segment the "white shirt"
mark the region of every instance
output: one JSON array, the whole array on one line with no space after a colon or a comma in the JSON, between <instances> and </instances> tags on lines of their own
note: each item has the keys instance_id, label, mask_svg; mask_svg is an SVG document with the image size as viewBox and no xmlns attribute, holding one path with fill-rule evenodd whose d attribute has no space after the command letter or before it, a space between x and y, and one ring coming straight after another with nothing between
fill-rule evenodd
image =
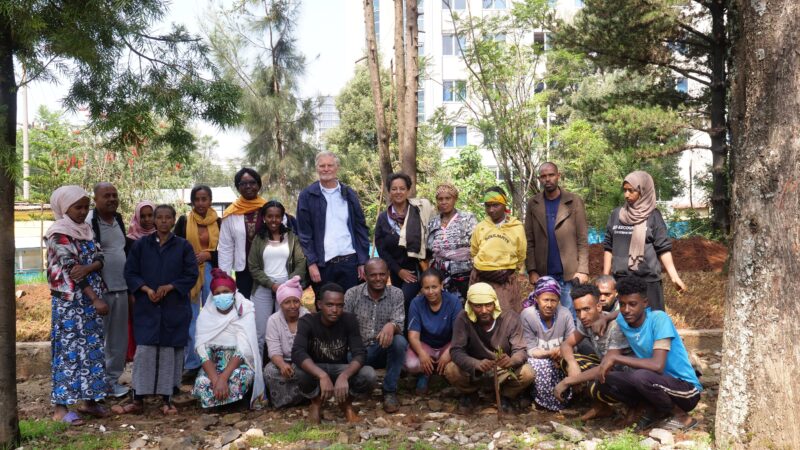
<instances>
[{"instance_id":1,"label":"white shirt","mask_svg":"<svg viewBox=\"0 0 800 450\"><path fill-rule=\"evenodd\" d=\"M264 248L263 255L263 270L266 275L272 279L283 279L288 278L287 263L290 252L288 244L288 239L284 238L281 242L272 241L270 240Z\"/></svg>"},{"instance_id":2,"label":"white shirt","mask_svg":"<svg viewBox=\"0 0 800 450\"><path fill-rule=\"evenodd\" d=\"M321 191L327 202L326 215L326 221L324 237L324 261L328 261L338 256L343 256L355 253L349 228L349 207L347 202L343 197L341 193L341 185L337 182L336 188L328 189L320 186Z\"/></svg>"},{"instance_id":3,"label":"white shirt","mask_svg":"<svg viewBox=\"0 0 800 450\"><path fill-rule=\"evenodd\" d=\"M219 268L229 274L231 270L238 271L243 271L246 266L247 257L246 252L246 229L244 221L244 215L232 215L227 216L222 220L218 245L218 260Z\"/></svg>"}]
</instances>

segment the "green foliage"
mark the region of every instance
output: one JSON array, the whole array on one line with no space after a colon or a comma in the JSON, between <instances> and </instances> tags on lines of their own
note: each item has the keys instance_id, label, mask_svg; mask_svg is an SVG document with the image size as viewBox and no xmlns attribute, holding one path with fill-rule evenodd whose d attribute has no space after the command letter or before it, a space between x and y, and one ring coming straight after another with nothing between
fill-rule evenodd
<instances>
[{"instance_id":1,"label":"green foliage","mask_svg":"<svg viewBox=\"0 0 800 450\"><path fill-rule=\"evenodd\" d=\"M628 430L624 432L616 435L611 438L604 440L598 447L599 450L646 450L649 448L641 443L642 439L640 436Z\"/></svg>"},{"instance_id":2,"label":"green foliage","mask_svg":"<svg viewBox=\"0 0 800 450\"><path fill-rule=\"evenodd\" d=\"M497 184L494 174L483 166L480 154L475 146L468 146L461 149L457 157L452 157L445 161L437 183L429 184L433 190L428 196L432 201L435 197L435 187L441 182L451 183L458 189L459 193L457 208L472 212L480 220L484 217L485 213L482 201L484 191Z\"/></svg>"},{"instance_id":3,"label":"green foliage","mask_svg":"<svg viewBox=\"0 0 800 450\"><path fill-rule=\"evenodd\" d=\"M88 432L79 434L65 433L70 427L66 423L46 420L21 420L19 424L24 448L36 450L100 450L112 448L122 448L126 446L126 441L121 433L92 433Z\"/></svg>"},{"instance_id":4,"label":"green foliage","mask_svg":"<svg viewBox=\"0 0 800 450\"><path fill-rule=\"evenodd\" d=\"M282 0L250 0L236 3L229 9L221 9L217 11L210 38L215 57L228 81L239 86L243 93L241 104L244 128L251 138L245 148L247 162L259 171L268 190L264 196L284 199L295 198L300 191L313 180L314 168L313 159L317 149L309 140L314 130L314 109L319 101L315 99L300 99L296 86L305 71L305 58L300 54L296 44L295 30L301 3Z\"/></svg>"},{"instance_id":5,"label":"green foliage","mask_svg":"<svg viewBox=\"0 0 800 450\"><path fill-rule=\"evenodd\" d=\"M264 438L267 443L277 444L286 443L290 443L302 441L316 441L333 439L337 436L339 431L332 427L328 426L309 426L301 421L292 425L287 431L270 433Z\"/></svg>"}]
</instances>

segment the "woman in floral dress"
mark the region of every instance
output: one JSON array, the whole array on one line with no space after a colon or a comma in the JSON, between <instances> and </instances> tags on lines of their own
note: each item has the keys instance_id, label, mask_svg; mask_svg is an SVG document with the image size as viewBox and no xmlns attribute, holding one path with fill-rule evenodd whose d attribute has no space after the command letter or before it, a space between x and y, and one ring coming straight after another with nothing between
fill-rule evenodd
<instances>
[{"instance_id":1,"label":"woman in floral dress","mask_svg":"<svg viewBox=\"0 0 800 450\"><path fill-rule=\"evenodd\" d=\"M103 263L103 255L94 239L92 227L84 222L89 210L89 195L79 186L62 186L52 193L51 204L56 221L45 234L48 262L47 275L51 293L52 310L51 333L52 357L52 387L51 402L56 406L53 419L75 425L83 424L77 413L68 411L68 406L84 401L78 412L98 417L107 417L110 411L95 402L104 398L107 390L105 369L103 324L100 316L108 313L108 305L100 298L105 288L100 273Z\"/></svg>"},{"instance_id":2,"label":"woman in floral dress","mask_svg":"<svg viewBox=\"0 0 800 450\"><path fill-rule=\"evenodd\" d=\"M217 407L242 400L247 392L251 392L250 403L251 407L260 406L264 391L264 384L261 359L256 330L254 306L252 302L237 292L235 281L220 269L213 269L211 282L212 300L206 303L198 318L196 333L196 350L202 361L202 365L194 384L193 395L199 398L203 408Z\"/></svg>"},{"instance_id":3,"label":"woman in floral dress","mask_svg":"<svg viewBox=\"0 0 800 450\"><path fill-rule=\"evenodd\" d=\"M431 220L428 227L429 233L427 244L428 249L433 255L430 265L444 275L444 289L451 293L458 294L462 303L465 301L472 267L470 252L470 243L472 232L477 225L477 221L474 215L467 211L459 211L455 207L458 197L458 191L452 184L440 184L436 190L436 201L439 214L435 215Z\"/></svg>"}]
</instances>

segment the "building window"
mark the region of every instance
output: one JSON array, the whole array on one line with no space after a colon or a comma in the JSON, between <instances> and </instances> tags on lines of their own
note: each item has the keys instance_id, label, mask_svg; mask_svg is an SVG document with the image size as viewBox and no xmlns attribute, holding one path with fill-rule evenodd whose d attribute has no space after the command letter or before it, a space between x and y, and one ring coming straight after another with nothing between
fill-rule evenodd
<instances>
[{"instance_id":1,"label":"building window","mask_svg":"<svg viewBox=\"0 0 800 450\"><path fill-rule=\"evenodd\" d=\"M442 54L445 56L460 56L462 52L466 47L466 40L464 36L457 36L453 34L442 34Z\"/></svg>"},{"instance_id":2,"label":"building window","mask_svg":"<svg viewBox=\"0 0 800 450\"><path fill-rule=\"evenodd\" d=\"M584 1L582 0L575 0L575 7L578 8L583 8L584 6Z\"/></svg>"},{"instance_id":3,"label":"building window","mask_svg":"<svg viewBox=\"0 0 800 450\"><path fill-rule=\"evenodd\" d=\"M457 10L466 10L466 0L442 0L442 7L446 10L450 9Z\"/></svg>"},{"instance_id":4,"label":"building window","mask_svg":"<svg viewBox=\"0 0 800 450\"><path fill-rule=\"evenodd\" d=\"M448 102L461 102L465 101L467 93L466 90L466 81L462 80L443 80L443 101Z\"/></svg>"},{"instance_id":5,"label":"building window","mask_svg":"<svg viewBox=\"0 0 800 450\"><path fill-rule=\"evenodd\" d=\"M417 98L418 106L417 104L418 119L418 123L421 123L425 121L425 93L424 89L417 90Z\"/></svg>"},{"instance_id":6,"label":"building window","mask_svg":"<svg viewBox=\"0 0 800 450\"><path fill-rule=\"evenodd\" d=\"M535 31L534 34L534 44L539 48L546 50L550 50L550 41L549 37L546 32L540 31Z\"/></svg>"},{"instance_id":7,"label":"building window","mask_svg":"<svg viewBox=\"0 0 800 450\"><path fill-rule=\"evenodd\" d=\"M506 0L483 0L483 8L486 9L496 9L501 10L506 9Z\"/></svg>"},{"instance_id":8,"label":"building window","mask_svg":"<svg viewBox=\"0 0 800 450\"><path fill-rule=\"evenodd\" d=\"M376 42L380 42L380 13L379 15L380 1L378 0L374 0L374 24L375 30Z\"/></svg>"},{"instance_id":9,"label":"building window","mask_svg":"<svg viewBox=\"0 0 800 450\"><path fill-rule=\"evenodd\" d=\"M678 78L676 82L676 90L679 92L684 93L688 93L688 79L686 78Z\"/></svg>"},{"instance_id":10,"label":"building window","mask_svg":"<svg viewBox=\"0 0 800 450\"><path fill-rule=\"evenodd\" d=\"M467 145L467 126L457 126L453 127L450 133L444 133L444 148L450 148L463 147Z\"/></svg>"}]
</instances>

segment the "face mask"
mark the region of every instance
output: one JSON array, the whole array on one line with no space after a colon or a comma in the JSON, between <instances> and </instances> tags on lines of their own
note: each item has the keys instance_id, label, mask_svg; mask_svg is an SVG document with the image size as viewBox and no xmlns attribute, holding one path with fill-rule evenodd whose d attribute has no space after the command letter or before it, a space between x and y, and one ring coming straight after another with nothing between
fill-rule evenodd
<instances>
[{"instance_id":1,"label":"face mask","mask_svg":"<svg viewBox=\"0 0 800 450\"><path fill-rule=\"evenodd\" d=\"M234 301L234 293L222 293L213 296L213 300L216 307L220 310L224 311L230 308Z\"/></svg>"}]
</instances>

